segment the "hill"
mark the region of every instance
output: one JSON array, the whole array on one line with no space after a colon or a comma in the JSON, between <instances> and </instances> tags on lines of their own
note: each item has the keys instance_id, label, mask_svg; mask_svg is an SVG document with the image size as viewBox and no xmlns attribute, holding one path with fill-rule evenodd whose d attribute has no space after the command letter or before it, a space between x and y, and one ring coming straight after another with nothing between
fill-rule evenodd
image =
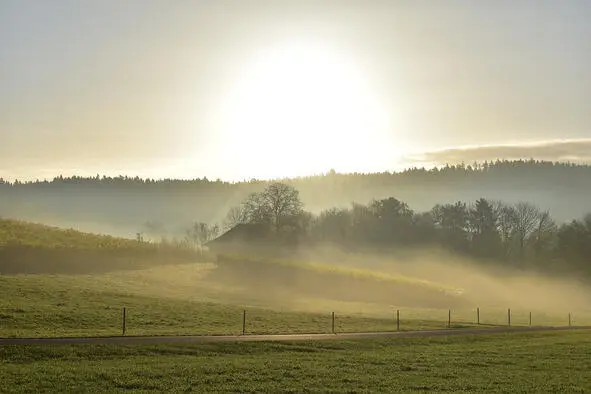
<instances>
[{"instance_id":1,"label":"hill","mask_svg":"<svg viewBox=\"0 0 591 394\"><path fill-rule=\"evenodd\" d=\"M388 305L394 303L401 305L427 307L448 307L461 304L464 300L456 294L456 289L417 279L370 271L315 263L277 260L250 259L232 256L220 255L214 268L208 271L207 281L225 286L242 287L269 305L279 294L286 299L308 297L346 302L361 302ZM20 274L92 274L141 269L159 265L166 265L178 267L179 263L195 262L208 257L177 245L157 244L56 228L43 225L11 220L0 220L0 271L3 275Z\"/></svg>"},{"instance_id":2,"label":"hill","mask_svg":"<svg viewBox=\"0 0 591 394\"><path fill-rule=\"evenodd\" d=\"M195 261L200 255L191 250L173 245L157 244L103 235L85 233L71 229L63 229L37 224L14 220L0 219L0 270L1 274L26 273L81 273L104 272L116 269L127 269L144 267L152 265Z\"/></svg>"},{"instance_id":3,"label":"hill","mask_svg":"<svg viewBox=\"0 0 591 394\"><path fill-rule=\"evenodd\" d=\"M460 286L440 283L444 278L425 280L415 276L314 262L310 260L259 259L221 255L218 262L195 263L202 255L174 245L163 245L92 234L11 220L0 220L0 335L50 335L113 334L119 330L121 307L126 306L130 309L129 322L135 333L225 333L239 330L242 309L248 309L249 332L322 332L330 327L330 312L337 312L339 330L365 330L392 329L394 322L392 312L399 308L402 312L404 329L445 326L449 308L453 309L454 324L469 324L474 321L475 306L482 307L482 322L501 325L506 315L506 302L497 294L479 294L478 289L484 287L483 281L464 292ZM556 294L567 295L543 284L543 293L553 291L555 304L540 301L538 305L520 302L532 298L533 290L524 289L512 280L510 298L515 324L527 324L527 311L533 311L536 322L562 321L566 311L574 312L578 322L590 315L571 299L567 310L557 303ZM473 282L477 276L463 269L466 281ZM510 288L500 287L496 291L508 292Z\"/></svg>"},{"instance_id":4,"label":"hill","mask_svg":"<svg viewBox=\"0 0 591 394\"><path fill-rule=\"evenodd\" d=\"M63 227L72 227L80 230L132 237L139 231L145 231L143 224L149 221L159 225L151 231L169 234L180 234L191 222L198 221L209 223L221 222L230 207L237 205L249 193L262 190L267 182L254 180L246 182L232 183L204 179L186 180L154 180L124 177L110 178L58 177L51 181L0 183L0 216L42 222ZM307 210L314 212L337 206L349 206L352 201L366 203L373 198L394 197L405 202L415 211L427 211L435 205L461 200L469 203L479 198L500 199L510 203L528 201L550 211L553 217L562 222L580 217L589 211L587 197L591 191L591 166L533 161L525 161L499 161L492 163L452 166L436 169L411 169L397 173L353 174L330 174L286 180L298 189Z\"/></svg>"},{"instance_id":5,"label":"hill","mask_svg":"<svg viewBox=\"0 0 591 394\"><path fill-rule=\"evenodd\" d=\"M270 300L270 293L284 293L288 297L314 297L351 302L363 302L387 304L396 301L401 304L429 307L439 306L448 307L460 302L461 298L454 296L455 289L416 279L314 263L301 263L281 260L275 261L239 258L221 255L216 266L208 276L208 280L226 285L243 286L256 293L263 289L260 299ZM206 256L175 245L157 244L56 228L43 225L11 220L0 220L0 272L5 275L22 273L35 274L89 274L130 269L136 270L156 265L167 265L197 261Z\"/></svg>"},{"instance_id":6,"label":"hill","mask_svg":"<svg viewBox=\"0 0 591 394\"><path fill-rule=\"evenodd\" d=\"M253 259L234 255L219 255L216 269L210 273L211 280L217 280L235 286L246 286L251 288L251 292L259 293L268 299L285 298L314 297L320 299L388 305L403 305L408 307L441 308L471 306L466 298L462 296L462 289L415 278L355 268L347 268L328 264L282 260Z\"/></svg>"}]
</instances>

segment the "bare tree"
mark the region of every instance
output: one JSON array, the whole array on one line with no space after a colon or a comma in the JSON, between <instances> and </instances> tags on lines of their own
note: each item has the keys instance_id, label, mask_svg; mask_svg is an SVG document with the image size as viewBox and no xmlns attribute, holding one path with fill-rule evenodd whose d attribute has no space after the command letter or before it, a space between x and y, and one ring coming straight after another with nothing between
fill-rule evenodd
<instances>
[{"instance_id":1,"label":"bare tree","mask_svg":"<svg viewBox=\"0 0 591 394\"><path fill-rule=\"evenodd\" d=\"M503 253L505 258L509 258L513 251L516 217L516 212L514 207L498 200L495 200L491 202L496 220L497 230L500 236L503 248Z\"/></svg>"},{"instance_id":2,"label":"bare tree","mask_svg":"<svg viewBox=\"0 0 591 394\"><path fill-rule=\"evenodd\" d=\"M245 220L250 223L265 223L273 226L276 231L280 230L284 223L286 224L293 222L293 218L301 215L303 205L299 197L299 192L293 186L281 183L272 183L259 193L253 193L243 202L244 216Z\"/></svg>"},{"instance_id":3,"label":"bare tree","mask_svg":"<svg viewBox=\"0 0 591 394\"><path fill-rule=\"evenodd\" d=\"M303 205L300 199L298 190L294 186L276 182L277 183L272 183L263 191L262 196L266 206L270 210L272 221L277 231L281 228L282 223L282 219L297 216L301 214Z\"/></svg>"},{"instance_id":4,"label":"bare tree","mask_svg":"<svg viewBox=\"0 0 591 394\"><path fill-rule=\"evenodd\" d=\"M218 224L211 226L205 223L200 222L196 222L187 230L185 238L187 242L191 244L194 248L198 249L202 248L204 244L213 239L217 237L219 233L219 228Z\"/></svg>"},{"instance_id":5,"label":"bare tree","mask_svg":"<svg viewBox=\"0 0 591 394\"><path fill-rule=\"evenodd\" d=\"M518 202L514 208L514 233L519 246L520 258L524 258L525 245L525 241L536 229L542 213L537 207L530 203L524 202Z\"/></svg>"},{"instance_id":6,"label":"bare tree","mask_svg":"<svg viewBox=\"0 0 591 394\"><path fill-rule=\"evenodd\" d=\"M248 216L247 211L243 205L239 205L231 208L228 212L223 222L223 228L225 231L229 230L239 224L248 223L249 219Z\"/></svg>"},{"instance_id":7,"label":"bare tree","mask_svg":"<svg viewBox=\"0 0 591 394\"><path fill-rule=\"evenodd\" d=\"M532 236L532 240L535 257L539 258L544 250L548 247L557 229L556 223L552 218L549 211L543 211L538 214L536 227Z\"/></svg>"},{"instance_id":8,"label":"bare tree","mask_svg":"<svg viewBox=\"0 0 591 394\"><path fill-rule=\"evenodd\" d=\"M272 221L272 216L270 208L266 199L263 192L259 193L254 193L250 194L242 204L248 223L270 224Z\"/></svg>"}]
</instances>

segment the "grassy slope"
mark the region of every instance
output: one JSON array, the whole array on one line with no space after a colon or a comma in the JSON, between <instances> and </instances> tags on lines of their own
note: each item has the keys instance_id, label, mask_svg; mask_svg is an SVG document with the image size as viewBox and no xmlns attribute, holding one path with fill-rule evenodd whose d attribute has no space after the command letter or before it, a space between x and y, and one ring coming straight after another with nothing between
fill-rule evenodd
<instances>
[{"instance_id":1,"label":"grassy slope","mask_svg":"<svg viewBox=\"0 0 591 394\"><path fill-rule=\"evenodd\" d=\"M208 281L208 275L211 265L187 264L181 265L153 267L147 270L114 272L98 275L28 275L0 276L0 336L5 337L104 335L117 335L121 333L121 313L123 306L128 308L128 334L235 334L241 331L242 310L247 309L247 329L248 333L329 332L331 324L330 313L336 311L336 324L338 332L391 330L395 328L392 308L388 305L343 302L301 297L294 299L277 295L273 298L257 298L249 288L230 287ZM445 328L447 321L447 310L401 308L401 329ZM506 310L481 309L481 322L488 324L506 324ZM465 326L475 321L473 308L452 311L452 326ZM534 324L547 324L566 325L566 317L534 314ZM527 311L514 310L512 321L513 325L526 325L528 321ZM574 324L582 325L591 323L589 316L573 315Z\"/></svg>"},{"instance_id":2,"label":"grassy slope","mask_svg":"<svg viewBox=\"0 0 591 394\"><path fill-rule=\"evenodd\" d=\"M134 268L166 263L195 261L197 254L192 250L171 245L157 245L104 235L85 233L70 229L62 229L38 224L0 218L0 272L4 274L19 273L72 273L103 272L119 268Z\"/></svg>"},{"instance_id":3,"label":"grassy slope","mask_svg":"<svg viewBox=\"0 0 591 394\"><path fill-rule=\"evenodd\" d=\"M291 289L296 293L312 295L319 298L387 304L397 303L415 307L453 307L466 305L466 300L454 288L423 280L397 275L390 275L374 271L333 266L324 264L250 258L223 255L218 257L218 269L211 274L214 279L220 278L232 284L253 283L266 289Z\"/></svg>"},{"instance_id":4,"label":"grassy slope","mask_svg":"<svg viewBox=\"0 0 591 394\"><path fill-rule=\"evenodd\" d=\"M116 335L121 332L121 309L128 307L128 334L234 334L241 331L241 315L243 308L248 310L248 333L326 332L330 330L330 312L337 312L336 328L339 332L389 330L395 327L393 316L395 309L401 309L401 329L444 328L447 323L447 309L406 308L397 297L388 297L381 303L357 299L354 291L348 301L329 299L318 292L314 295L295 292L284 292L281 286L273 288L260 280L269 272L268 264L247 284L215 280L215 264L172 264L168 263L140 270L115 271L80 275L5 275L0 275L0 336L45 336ZM7 220L0 220L0 245L15 244L35 247L39 254L35 264L40 267L53 261L47 261L48 251L55 248L90 250L104 248L110 251L128 247L151 250L153 246L140 244L134 241L94 235ZM338 277L363 280L371 291L373 281L439 292L448 290L435 284L401 277L383 276L361 271L334 269L319 265L274 264L279 276L293 278L295 270L305 271L307 276L303 282L310 282L316 272L322 278ZM471 324L474 320L474 307L453 310L453 326ZM488 324L504 324L507 318L505 310L482 310L481 321ZM566 316L546 316L534 315L534 324L567 324ZM513 325L527 324L527 311L514 311ZM79 266L89 265L85 259L71 261ZM574 324L586 324L584 320L575 315ZM352 286L340 286L350 292ZM0 257L0 267L7 262Z\"/></svg>"},{"instance_id":5,"label":"grassy slope","mask_svg":"<svg viewBox=\"0 0 591 394\"><path fill-rule=\"evenodd\" d=\"M13 244L47 248L65 247L90 250L102 248L109 249L147 249L150 245L147 243L139 243L135 240L110 236L82 232L71 229L65 229L41 224L9 219L0 219L0 246Z\"/></svg>"},{"instance_id":6,"label":"grassy slope","mask_svg":"<svg viewBox=\"0 0 591 394\"><path fill-rule=\"evenodd\" d=\"M150 273L134 277L131 272L113 273L106 275L71 276L63 275L56 276L38 275L0 276L0 337L30 337L100 335L120 335L122 307L127 307L127 331L129 335L196 334L236 334L241 332L242 310L247 309L247 333L313 333L331 332L331 309L326 306L325 313L304 312L278 305L263 308L254 303L245 302L240 293L220 288L199 288L199 283L195 281L193 294L182 288L188 283L178 282L174 293L174 280L169 288L156 281L164 271L158 267ZM395 326L392 316L363 315L337 312L336 329L340 332L393 330ZM427 319L415 316L413 320L404 319L401 329L444 328L443 319ZM194 266L179 266L189 278L192 270L195 279L199 276L199 269ZM151 286L161 286L159 292Z\"/></svg>"},{"instance_id":7,"label":"grassy slope","mask_svg":"<svg viewBox=\"0 0 591 394\"><path fill-rule=\"evenodd\" d=\"M296 343L229 343L223 344L136 346L10 346L0 347L0 379L6 392L90 392L119 390L148 391L249 392L396 392L404 391L527 392L582 392L591 389L589 374L591 367L591 332L567 332L438 338L392 339L387 340Z\"/></svg>"},{"instance_id":8,"label":"grassy slope","mask_svg":"<svg viewBox=\"0 0 591 394\"><path fill-rule=\"evenodd\" d=\"M261 269L269 269L269 266L280 267L287 271L296 270L318 274L322 274L334 276L342 276L355 279L377 282L384 282L394 285L403 285L420 287L434 291L454 293L462 290L461 289L434 282L401 275L395 275L363 269L331 265L318 262L301 262L282 259L271 260L255 259L233 255L223 255L221 258L221 263L230 265L232 267L248 264L248 268L259 266L264 267Z\"/></svg>"}]
</instances>

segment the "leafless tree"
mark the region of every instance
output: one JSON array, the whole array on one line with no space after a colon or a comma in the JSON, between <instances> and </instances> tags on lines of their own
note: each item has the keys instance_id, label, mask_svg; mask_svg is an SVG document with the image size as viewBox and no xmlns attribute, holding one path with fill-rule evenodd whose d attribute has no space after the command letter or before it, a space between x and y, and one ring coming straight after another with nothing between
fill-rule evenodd
<instances>
[{"instance_id":1,"label":"leafless tree","mask_svg":"<svg viewBox=\"0 0 591 394\"><path fill-rule=\"evenodd\" d=\"M246 209L243 205L239 205L231 208L228 212L223 222L223 230L227 231L239 224L247 223L249 219Z\"/></svg>"},{"instance_id":2,"label":"leafless tree","mask_svg":"<svg viewBox=\"0 0 591 394\"><path fill-rule=\"evenodd\" d=\"M219 228L218 224L211 226L205 223L200 222L196 222L187 230L185 239L196 249L202 248L204 244L213 239L217 237L219 233Z\"/></svg>"},{"instance_id":3,"label":"leafless tree","mask_svg":"<svg viewBox=\"0 0 591 394\"><path fill-rule=\"evenodd\" d=\"M294 186L276 182L269 184L262 194L263 199L271 214L272 220L276 230L280 229L284 218L299 216L302 212L303 205L300 199L298 190Z\"/></svg>"},{"instance_id":4,"label":"leafless tree","mask_svg":"<svg viewBox=\"0 0 591 394\"><path fill-rule=\"evenodd\" d=\"M265 223L273 226L276 231L279 231L283 225L293 222L293 218L301 215L303 205L300 199L298 190L290 185L275 182L268 185L261 193L253 193L243 202L244 216L245 220L250 223Z\"/></svg>"},{"instance_id":5,"label":"leafless tree","mask_svg":"<svg viewBox=\"0 0 591 394\"><path fill-rule=\"evenodd\" d=\"M548 247L551 240L557 229L557 225L550 215L549 211L544 211L538 213L536 227L532 236L532 240L534 251L536 258L538 258L544 249Z\"/></svg>"},{"instance_id":6,"label":"leafless tree","mask_svg":"<svg viewBox=\"0 0 591 394\"><path fill-rule=\"evenodd\" d=\"M272 217L270 208L266 199L263 192L259 193L254 193L250 194L242 204L248 223L259 223L270 224L272 221Z\"/></svg>"},{"instance_id":7,"label":"leafless tree","mask_svg":"<svg viewBox=\"0 0 591 394\"><path fill-rule=\"evenodd\" d=\"M516 217L517 214L514 207L507 204L501 201L495 200L491 202L493 209L494 215L496 219L497 230L500 236L503 247L503 251L505 258L509 257L512 253L514 244L514 240Z\"/></svg>"},{"instance_id":8,"label":"leafless tree","mask_svg":"<svg viewBox=\"0 0 591 394\"><path fill-rule=\"evenodd\" d=\"M515 205L514 210L515 214L514 219L514 233L519 246L520 258L524 258L525 245L525 241L533 234L537 227L541 217L542 213L535 205L525 202L520 202Z\"/></svg>"}]
</instances>

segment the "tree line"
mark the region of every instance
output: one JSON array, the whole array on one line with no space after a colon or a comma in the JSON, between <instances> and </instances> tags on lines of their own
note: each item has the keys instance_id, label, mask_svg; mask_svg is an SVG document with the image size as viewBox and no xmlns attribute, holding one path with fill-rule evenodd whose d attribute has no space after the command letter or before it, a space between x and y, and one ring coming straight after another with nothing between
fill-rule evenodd
<instances>
[{"instance_id":1,"label":"tree line","mask_svg":"<svg viewBox=\"0 0 591 394\"><path fill-rule=\"evenodd\" d=\"M178 236L176 229L189 227L192 220L209 223L221 222L228 208L238 204L251 193L261 191L272 182L253 179L240 182L227 182L203 178L190 180L172 179L159 180L125 176L108 177L96 175L91 177L61 176L45 181L0 181L0 216L36 221L62 226L84 226L85 231L114 231L123 236L134 236L140 224L147 220L161 223ZM334 206L348 206L351 201L366 202L373 198L382 199L392 196L408 203L414 211L428 211L437 203L449 203L459 200L472 202L482 196L514 204L520 201L527 201L545 209L550 209L556 222L563 222L582 216L587 210L587 196L591 191L591 166L528 160L449 165L438 168L411 168L401 172L359 173L344 174L332 171L314 176L280 180L297 188L307 210L316 213Z\"/></svg>"},{"instance_id":2,"label":"tree line","mask_svg":"<svg viewBox=\"0 0 591 394\"><path fill-rule=\"evenodd\" d=\"M455 178L459 180L469 178L473 180L482 176L504 178L518 176L526 173L530 178L546 179L550 176L556 175L560 176L568 174L569 179L588 179L591 175L591 165L530 159L528 160L499 160L470 163L446 164L442 166L429 168L421 167L413 167L397 172L387 171L376 173L338 173L332 169L323 174L298 177L286 180L303 186L307 183L321 181L326 178L337 178L350 181L362 178L371 183L380 183L390 181L401 181L408 178L421 179L438 179L444 181L449 181ZM136 188L141 187L193 189L216 187L226 187L238 184L268 184L269 182L255 178L234 182L224 181L220 179L211 180L206 177L190 179L176 179L170 178L158 179L124 175L112 176L99 175L91 176L66 176L60 175L48 180L6 180L0 175L0 188L36 188L43 189L55 187L59 188L69 185L82 185L109 188Z\"/></svg>"},{"instance_id":3,"label":"tree line","mask_svg":"<svg viewBox=\"0 0 591 394\"><path fill-rule=\"evenodd\" d=\"M305 210L295 186L283 183L271 183L263 191L250 194L241 204L229 210L223 225L223 229L229 229L240 223L254 223L264 225L283 239L296 239L299 244L329 243L352 249L370 246L377 249L400 248L418 248L428 246L438 246L476 260L522 267L531 267L560 270L567 268L591 272L591 215L558 225L548 210L542 210L530 202L506 203L502 201L480 198L473 203L458 201L453 203L437 204L428 211L418 212L411 209L408 204L393 197L374 199L367 204L353 203L347 207L325 209L318 214L313 214Z\"/></svg>"}]
</instances>

